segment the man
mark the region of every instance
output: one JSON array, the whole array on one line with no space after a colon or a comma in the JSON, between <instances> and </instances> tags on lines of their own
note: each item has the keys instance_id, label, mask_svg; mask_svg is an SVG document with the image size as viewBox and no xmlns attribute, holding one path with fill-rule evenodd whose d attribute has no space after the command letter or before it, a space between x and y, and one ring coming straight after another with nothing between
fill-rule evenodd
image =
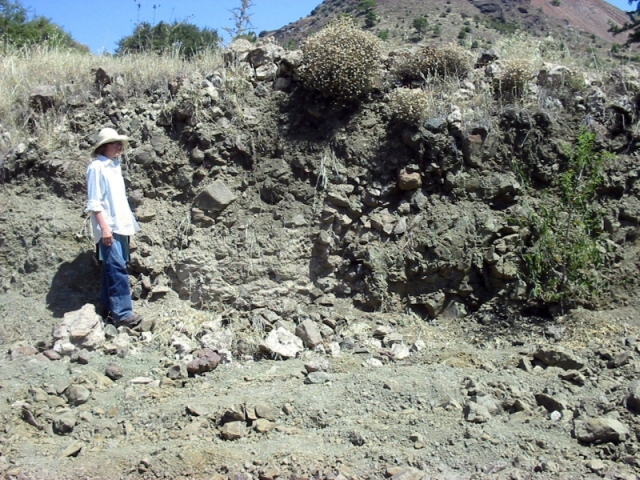
<instances>
[{"instance_id":1,"label":"man","mask_svg":"<svg viewBox=\"0 0 640 480\"><path fill-rule=\"evenodd\" d=\"M140 228L128 204L119 158L125 146L129 144L129 139L112 128L104 128L99 133L92 152L93 161L89 165L87 171L87 185L88 201L85 211L90 212L93 234L100 260L102 260L101 303L116 327L122 326L135 327L142 320L141 316L134 313L128 274L126 264L129 259L129 237L135 234Z\"/></svg>"}]
</instances>

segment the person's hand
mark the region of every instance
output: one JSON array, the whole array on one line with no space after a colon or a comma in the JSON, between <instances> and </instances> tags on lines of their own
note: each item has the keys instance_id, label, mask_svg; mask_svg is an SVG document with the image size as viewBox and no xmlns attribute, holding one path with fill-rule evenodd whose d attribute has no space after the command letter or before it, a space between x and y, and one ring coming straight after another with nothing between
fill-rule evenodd
<instances>
[{"instance_id":1,"label":"person's hand","mask_svg":"<svg viewBox=\"0 0 640 480\"><path fill-rule=\"evenodd\" d=\"M110 247L113 243L113 237L112 232L108 229L106 229L102 234L102 241L105 246Z\"/></svg>"}]
</instances>

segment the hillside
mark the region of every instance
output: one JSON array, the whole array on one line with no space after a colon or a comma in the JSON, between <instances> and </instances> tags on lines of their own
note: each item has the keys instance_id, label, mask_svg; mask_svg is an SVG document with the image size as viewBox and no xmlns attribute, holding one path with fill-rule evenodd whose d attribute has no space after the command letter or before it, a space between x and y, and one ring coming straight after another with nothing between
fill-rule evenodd
<instances>
[{"instance_id":1,"label":"hillside","mask_svg":"<svg viewBox=\"0 0 640 480\"><path fill-rule=\"evenodd\" d=\"M625 13L603 0L563 0L557 7L547 0L450 0L446 2L427 2L416 0L377 0L375 12L380 19L370 30L376 33L388 30L390 41L397 44L411 39L420 40L411 32L413 19L424 16L429 20L430 32L425 38L437 42L457 37L461 28L469 27L468 44L477 39L484 43L494 41L501 33L514 31L518 29L539 36L551 35L565 40L569 48L581 51L593 46L592 34L607 43L613 42L624 43L625 36L614 37L608 31L610 24L622 25L627 19ZM310 33L320 29L339 13L348 13L357 17L364 26L365 12L357 8L359 0L325 0L307 17L273 32L263 32L264 35L273 35L282 45L292 41L296 44ZM432 33L438 25L438 34Z\"/></svg>"},{"instance_id":2,"label":"hillside","mask_svg":"<svg viewBox=\"0 0 640 480\"><path fill-rule=\"evenodd\" d=\"M470 2L378 1L379 23L367 33L347 20L334 24L302 51L268 38L235 41L222 52L207 52L188 61L175 55L90 56L43 48L6 53L0 63L0 295L0 475L5 479L182 479L247 480L626 479L640 476L640 275L639 69L606 54L608 46L536 11L524 14L513 2L484 2L486 13ZM86 212L85 174L98 130L110 126L131 139L121 159L130 204L141 225L128 268L135 311L145 316L138 328L117 327L100 314L100 270ZM350 4L336 0L321 4L313 16L280 32L302 36ZM429 14L428 43L416 37L415 17ZM502 35L515 23L527 20L531 34ZM579 48L596 45L588 56L567 48L569 39ZM388 28L388 42L375 37Z\"/></svg>"}]
</instances>

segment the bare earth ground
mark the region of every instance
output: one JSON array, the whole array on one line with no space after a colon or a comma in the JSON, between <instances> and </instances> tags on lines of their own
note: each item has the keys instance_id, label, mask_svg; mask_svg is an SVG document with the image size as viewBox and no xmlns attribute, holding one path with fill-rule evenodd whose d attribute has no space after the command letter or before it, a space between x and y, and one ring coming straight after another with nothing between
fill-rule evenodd
<instances>
[{"instance_id":1,"label":"bare earth ground","mask_svg":"<svg viewBox=\"0 0 640 480\"><path fill-rule=\"evenodd\" d=\"M367 315L365 323L396 325L410 344L421 338L425 347L404 360L373 366L366 361L380 356L370 342L370 334L355 335L361 346L324 357L330 362L328 383L305 385L304 361L320 355L308 351L300 358L286 361L238 359L202 377L166 382L166 368L173 363L158 335L146 343L136 339L125 359L96 353L85 366L67 360L49 362L33 356L10 359L7 354L11 332L23 330L29 318L41 318L38 330L43 332L57 322L43 307L44 301L5 295L2 299L5 337L0 383L2 429L0 465L7 478L212 478L217 473L265 478L278 473L325 478L341 472L346 478L382 478L390 467L415 467L427 478L577 478L598 478L607 471L618 474L608 478L635 478L637 464L610 460L615 446L581 445L572 435L574 413L586 408L599 408L604 401L615 411L625 386L624 377L636 377L639 368L635 360L616 370L600 370L592 352L599 347L610 349L623 345L622 339L638 334L638 306L603 312L576 312L555 325L564 330L559 341L551 341L541 325L525 324L494 330L469 320L443 320L431 325L410 316ZM560 380L561 368L536 366L529 373L518 366L522 358L529 358L539 345L554 342L591 358L584 387ZM248 430L243 439L224 441L219 435L221 413L240 404L250 407L263 406L272 410L276 428L266 434ZM472 395L488 392L502 404L486 423L466 422L463 407ZM50 400L70 384L84 384L92 391L90 401L75 408ZM535 403L534 394L549 392L567 398L567 408L558 420ZM54 435L48 420L70 410L78 419L72 435ZM114 383L102 374L111 361L120 364L125 376ZM23 405L27 401L42 432L24 420ZM147 316L159 314L161 306L138 304L138 310ZM131 385L136 376L161 380L160 385ZM510 412L505 407L519 399L532 408ZM598 475L588 465L601 458L605 461ZM617 415L634 427L636 418L623 412ZM174 300L166 298L165 310ZM350 312L357 323L358 311Z\"/></svg>"}]
</instances>

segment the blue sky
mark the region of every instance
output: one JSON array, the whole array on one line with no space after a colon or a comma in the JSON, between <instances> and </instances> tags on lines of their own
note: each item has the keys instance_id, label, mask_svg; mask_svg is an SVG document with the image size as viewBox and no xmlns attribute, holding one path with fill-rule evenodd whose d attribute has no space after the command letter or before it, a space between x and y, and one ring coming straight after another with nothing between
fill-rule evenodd
<instances>
[{"instance_id":1,"label":"blue sky","mask_svg":"<svg viewBox=\"0 0 640 480\"><path fill-rule=\"evenodd\" d=\"M132 33L136 23L144 21L154 24L162 21L169 22L186 20L199 26L215 29L222 35L226 35L224 28L233 26L232 14L228 11L240 5L240 0L21 0L22 5L29 9L32 14L44 16L61 26L79 42L88 45L93 53L111 52L116 48L118 40ZM253 0L252 15L252 22L257 33L263 30L274 30L308 15L323 0ZM609 2L624 10L628 10L628 0L609 0Z\"/></svg>"},{"instance_id":2,"label":"blue sky","mask_svg":"<svg viewBox=\"0 0 640 480\"><path fill-rule=\"evenodd\" d=\"M132 33L136 24L143 21L154 24L162 21L169 22L185 20L201 27L216 29L220 35L226 35L224 28L234 26L230 10L240 5L240 0L21 0L21 4L33 14L46 17L64 28L76 41L88 45L94 54L116 49L118 40ZM274 30L308 15L323 0L253 0L254 6L249 10L252 14L252 23L257 34L263 30Z\"/></svg>"}]
</instances>

